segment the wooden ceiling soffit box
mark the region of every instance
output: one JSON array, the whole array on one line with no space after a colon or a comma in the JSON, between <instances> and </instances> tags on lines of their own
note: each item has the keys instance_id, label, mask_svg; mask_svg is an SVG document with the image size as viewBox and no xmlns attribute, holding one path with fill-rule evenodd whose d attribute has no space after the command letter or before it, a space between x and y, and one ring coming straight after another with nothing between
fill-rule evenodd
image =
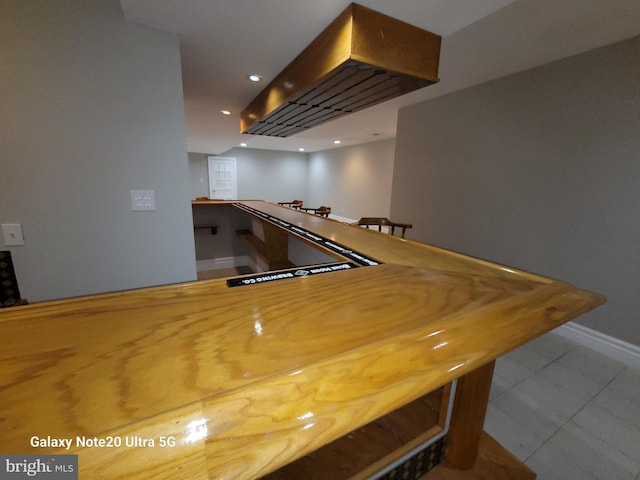
<instances>
[{"instance_id":1,"label":"wooden ceiling soffit box","mask_svg":"<svg viewBox=\"0 0 640 480\"><path fill-rule=\"evenodd\" d=\"M440 36L356 4L352 3L277 76L241 113L241 133L281 137L287 137L334 119L438 82L438 69L441 40Z\"/></svg>"}]
</instances>

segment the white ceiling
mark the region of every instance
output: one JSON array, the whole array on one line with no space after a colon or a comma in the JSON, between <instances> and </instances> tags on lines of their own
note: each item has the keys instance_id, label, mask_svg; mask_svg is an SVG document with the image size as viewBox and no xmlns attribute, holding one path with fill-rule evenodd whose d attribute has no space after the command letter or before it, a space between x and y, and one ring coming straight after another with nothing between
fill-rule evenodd
<instances>
[{"instance_id":1,"label":"white ceiling","mask_svg":"<svg viewBox=\"0 0 640 480\"><path fill-rule=\"evenodd\" d=\"M242 109L349 4L350 0L120 0L126 20L178 34L181 48L188 151L219 154L244 142L251 148L297 151L301 147L310 152L334 148L333 139L340 139L343 146L395 137L397 113L399 108L631 37L640 34L640 0L359 0L360 4L441 35L443 39L439 73L440 83L324 124L286 139L239 134L239 116ZM245 78L249 73L259 73L265 80L259 84L251 83ZM224 116L219 113L221 109L231 110L232 116Z\"/></svg>"}]
</instances>

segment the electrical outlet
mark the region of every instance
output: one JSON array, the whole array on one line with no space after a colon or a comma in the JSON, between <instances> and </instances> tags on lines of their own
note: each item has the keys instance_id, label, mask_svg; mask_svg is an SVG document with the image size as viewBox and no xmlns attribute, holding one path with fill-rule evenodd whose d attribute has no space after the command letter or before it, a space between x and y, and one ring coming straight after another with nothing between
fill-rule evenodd
<instances>
[{"instance_id":1,"label":"electrical outlet","mask_svg":"<svg viewBox=\"0 0 640 480\"><path fill-rule=\"evenodd\" d=\"M154 190L131 190L131 202L133 211L156 211L155 196Z\"/></svg>"},{"instance_id":2,"label":"electrical outlet","mask_svg":"<svg viewBox=\"0 0 640 480\"><path fill-rule=\"evenodd\" d=\"M20 246L25 244L21 226L21 224L3 224L1 225L3 236L5 246Z\"/></svg>"}]
</instances>

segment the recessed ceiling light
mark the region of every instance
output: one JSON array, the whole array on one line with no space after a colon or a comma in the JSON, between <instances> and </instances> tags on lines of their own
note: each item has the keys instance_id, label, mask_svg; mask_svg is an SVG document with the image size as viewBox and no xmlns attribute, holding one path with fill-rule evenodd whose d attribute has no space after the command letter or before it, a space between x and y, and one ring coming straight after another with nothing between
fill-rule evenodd
<instances>
[{"instance_id":1,"label":"recessed ceiling light","mask_svg":"<svg viewBox=\"0 0 640 480\"><path fill-rule=\"evenodd\" d=\"M263 78L259 75L255 74L251 74L247 77L250 81L255 82L260 82L262 79Z\"/></svg>"},{"instance_id":2,"label":"recessed ceiling light","mask_svg":"<svg viewBox=\"0 0 640 480\"><path fill-rule=\"evenodd\" d=\"M304 148L300 148L298 149L300 152L304 152L306 150Z\"/></svg>"},{"instance_id":3,"label":"recessed ceiling light","mask_svg":"<svg viewBox=\"0 0 640 480\"><path fill-rule=\"evenodd\" d=\"M335 144L339 144L342 142L339 140L334 140L333 144L334 143Z\"/></svg>"},{"instance_id":4,"label":"recessed ceiling light","mask_svg":"<svg viewBox=\"0 0 640 480\"><path fill-rule=\"evenodd\" d=\"M243 142L244 143L240 143L241 148L242 147L246 147L247 145L247 144Z\"/></svg>"},{"instance_id":5,"label":"recessed ceiling light","mask_svg":"<svg viewBox=\"0 0 640 480\"><path fill-rule=\"evenodd\" d=\"M227 110L221 110L220 113L224 115L231 115L231 111Z\"/></svg>"}]
</instances>

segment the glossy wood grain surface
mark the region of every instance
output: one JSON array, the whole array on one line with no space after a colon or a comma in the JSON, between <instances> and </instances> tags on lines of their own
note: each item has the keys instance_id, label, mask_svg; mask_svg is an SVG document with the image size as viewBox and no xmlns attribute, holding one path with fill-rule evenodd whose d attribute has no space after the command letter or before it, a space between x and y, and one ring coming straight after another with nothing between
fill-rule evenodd
<instances>
[{"instance_id":1,"label":"glossy wood grain surface","mask_svg":"<svg viewBox=\"0 0 640 480\"><path fill-rule=\"evenodd\" d=\"M545 283L553 281L535 274L460 254L440 248L411 240L394 238L387 234L373 231L357 225L349 224L309 214L293 209L266 202L250 200L241 203L336 241L382 262L422 267L432 270L447 270L461 273L478 274L509 279L525 278ZM221 202L194 202L194 205L215 205ZM301 241L306 241L304 237L300 237ZM236 202L225 202L230 205ZM336 256L333 252L326 252Z\"/></svg>"},{"instance_id":2,"label":"glossy wood grain surface","mask_svg":"<svg viewBox=\"0 0 640 480\"><path fill-rule=\"evenodd\" d=\"M427 440L441 432L439 413L444 388L440 388L370 423L291 463L264 477L265 480L324 480L367 479L377 472Z\"/></svg>"},{"instance_id":3,"label":"glossy wood grain surface","mask_svg":"<svg viewBox=\"0 0 640 480\"><path fill-rule=\"evenodd\" d=\"M231 289L220 279L37 304L0 311L0 453L36 453L55 450L30 447L31 436L63 438L121 436L155 439L155 447L80 449L80 478L257 478L483 365L601 303L603 297L567 285L407 241L262 202L249 202L252 206L290 218L310 229L385 260L383 265ZM175 437L175 446L159 447L160 437Z\"/></svg>"}]
</instances>

